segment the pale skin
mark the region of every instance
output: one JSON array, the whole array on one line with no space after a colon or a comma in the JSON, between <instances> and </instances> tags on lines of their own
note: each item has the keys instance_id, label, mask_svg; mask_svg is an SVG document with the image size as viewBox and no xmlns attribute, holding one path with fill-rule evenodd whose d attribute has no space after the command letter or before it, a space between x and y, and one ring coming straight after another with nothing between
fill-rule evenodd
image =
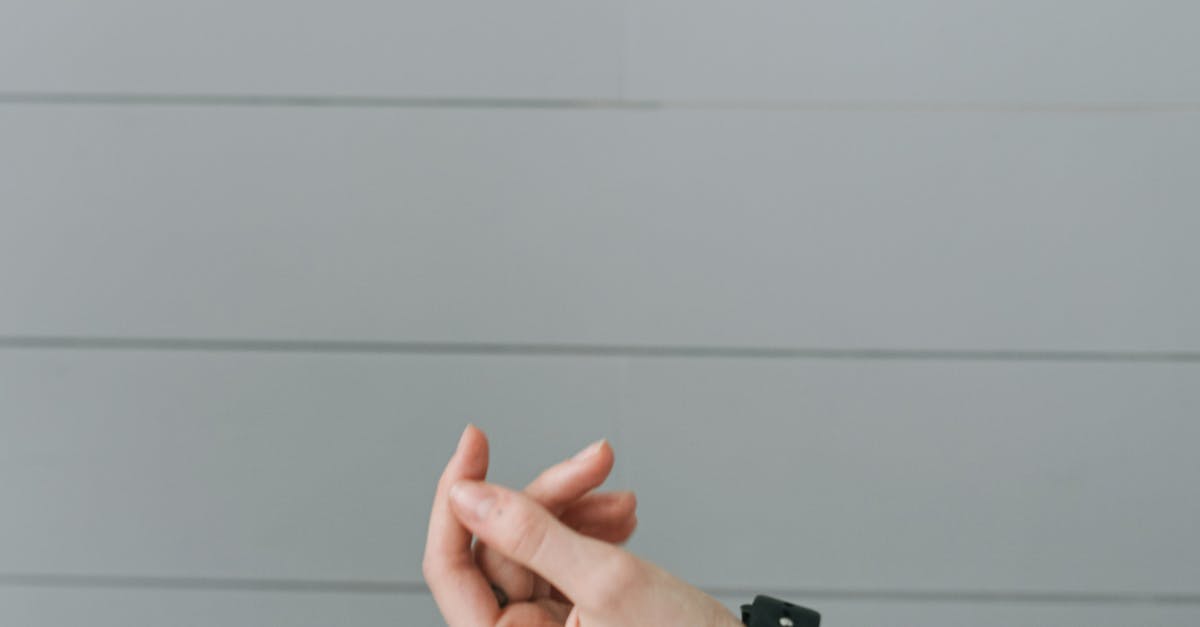
<instances>
[{"instance_id":1,"label":"pale skin","mask_svg":"<svg viewBox=\"0 0 1200 627\"><path fill-rule=\"evenodd\" d=\"M637 523L635 495L628 492L593 492L606 479L613 466L613 451L606 441L597 442L573 458L548 468L520 493L485 481L489 462L488 442L482 430L468 425L440 480L432 509L423 567L425 578L449 627L739 627L742 623L715 599L619 546L632 535ZM510 600L502 609L491 586L498 585Z\"/></svg>"}]
</instances>

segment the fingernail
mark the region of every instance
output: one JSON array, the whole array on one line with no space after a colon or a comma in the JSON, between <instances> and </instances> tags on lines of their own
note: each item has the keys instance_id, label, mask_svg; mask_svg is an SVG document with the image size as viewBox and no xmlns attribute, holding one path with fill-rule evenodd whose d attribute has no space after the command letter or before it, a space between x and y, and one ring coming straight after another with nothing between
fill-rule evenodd
<instances>
[{"instance_id":1,"label":"fingernail","mask_svg":"<svg viewBox=\"0 0 1200 627\"><path fill-rule=\"evenodd\" d=\"M483 520L493 507L496 501L496 495L494 489L482 483L465 481L455 484L451 489L450 496L458 511L465 516L477 520Z\"/></svg>"},{"instance_id":2,"label":"fingernail","mask_svg":"<svg viewBox=\"0 0 1200 627\"><path fill-rule=\"evenodd\" d=\"M602 439L595 442L585 448L576 454L572 459L574 461L582 460L590 457L598 453L602 448L606 441L606 439Z\"/></svg>"},{"instance_id":3,"label":"fingernail","mask_svg":"<svg viewBox=\"0 0 1200 627\"><path fill-rule=\"evenodd\" d=\"M462 450L465 445L467 438L467 436L471 429L473 425L469 423L464 429L456 446L455 452L456 454Z\"/></svg>"}]
</instances>

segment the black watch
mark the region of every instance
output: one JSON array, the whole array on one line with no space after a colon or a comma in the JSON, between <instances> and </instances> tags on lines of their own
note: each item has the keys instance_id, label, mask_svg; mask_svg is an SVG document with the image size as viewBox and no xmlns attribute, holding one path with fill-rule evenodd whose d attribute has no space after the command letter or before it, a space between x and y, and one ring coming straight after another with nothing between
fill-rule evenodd
<instances>
[{"instance_id":1,"label":"black watch","mask_svg":"<svg viewBox=\"0 0 1200 627\"><path fill-rule=\"evenodd\" d=\"M820 614L813 610L766 596L757 595L752 604L741 605L743 624L749 627L818 627L820 623Z\"/></svg>"}]
</instances>

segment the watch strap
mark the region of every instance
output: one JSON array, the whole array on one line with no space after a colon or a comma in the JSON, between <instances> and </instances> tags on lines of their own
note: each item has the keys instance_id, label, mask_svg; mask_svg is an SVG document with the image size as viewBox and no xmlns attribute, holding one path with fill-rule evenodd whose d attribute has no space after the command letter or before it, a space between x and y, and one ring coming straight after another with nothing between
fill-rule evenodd
<instances>
[{"instance_id":1,"label":"watch strap","mask_svg":"<svg viewBox=\"0 0 1200 627\"><path fill-rule=\"evenodd\" d=\"M820 614L813 610L763 595L757 595L752 604L741 605L743 623L748 627L819 627L820 621Z\"/></svg>"}]
</instances>

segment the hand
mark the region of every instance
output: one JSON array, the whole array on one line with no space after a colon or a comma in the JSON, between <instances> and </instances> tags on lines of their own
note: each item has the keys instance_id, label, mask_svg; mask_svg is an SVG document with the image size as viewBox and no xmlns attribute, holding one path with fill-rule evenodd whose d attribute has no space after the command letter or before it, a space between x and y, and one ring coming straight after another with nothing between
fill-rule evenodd
<instances>
[{"instance_id":1,"label":"hand","mask_svg":"<svg viewBox=\"0 0 1200 627\"><path fill-rule=\"evenodd\" d=\"M611 471L614 460L613 451L606 441L602 440L589 446L570 459L548 468L524 489L524 493L561 520L564 524L582 534L610 543L619 544L627 540L636 529L636 496L631 492L590 492L605 482ZM545 600L557 601L561 606L566 598L548 582L526 567L509 559L480 541L475 545L475 562L488 581L502 590L509 602L539 602ZM482 453L485 458L482 472L486 473L487 440L483 433L470 425L464 433L461 446L465 455Z\"/></svg>"},{"instance_id":2,"label":"hand","mask_svg":"<svg viewBox=\"0 0 1200 627\"><path fill-rule=\"evenodd\" d=\"M590 446L571 459L547 469L526 488L526 494L542 506L560 516L563 523L583 534L608 542L619 543L627 540L636 527L636 500L632 492L588 493L604 482L613 467L613 451L604 440ZM450 512L446 494L453 480L467 478L484 479L488 468L488 445L485 435L472 425L464 430L457 449L439 483L430 525L425 562L425 575L437 597L437 583L455 578L449 571L457 570L465 560L460 552L435 551L434 547L443 546L448 533L453 534L457 523ZM565 615L570 607L562 593L526 567L511 560L478 541L474 551L475 564L489 582L502 589L510 603L532 603Z\"/></svg>"},{"instance_id":3,"label":"hand","mask_svg":"<svg viewBox=\"0 0 1200 627\"><path fill-rule=\"evenodd\" d=\"M468 430L440 480L432 514L424 567L426 578L446 621L452 627L738 627L741 623L715 600L657 567L602 540L577 532L532 497L479 481L486 475L487 449L482 434ZM470 552L472 533L492 551L535 573L562 593L559 597L533 595L530 600L513 602L501 609L484 573Z\"/></svg>"}]
</instances>

